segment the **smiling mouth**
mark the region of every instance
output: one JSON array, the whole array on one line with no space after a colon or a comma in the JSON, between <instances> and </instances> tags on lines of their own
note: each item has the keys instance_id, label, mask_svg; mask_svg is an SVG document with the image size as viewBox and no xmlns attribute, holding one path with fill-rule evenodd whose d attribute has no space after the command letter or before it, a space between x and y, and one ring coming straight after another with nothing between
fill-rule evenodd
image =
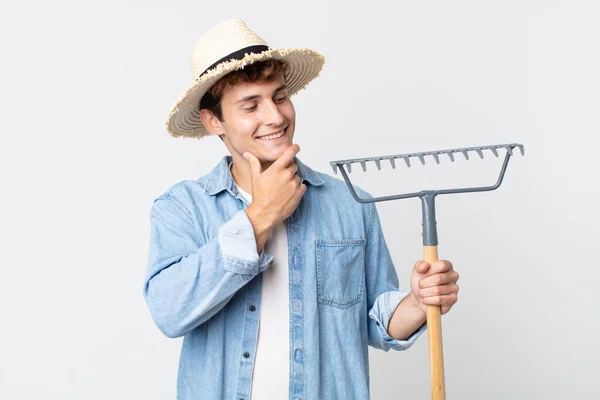
<instances>
[{"instance_id":1,"label":"smiling mouth","mask_svg":"<svg viewBox=\"0 0 600 400\"><path fill-rule=\"evenodd\" d=\"M281 137L285 134L285 129L277 133L269 135L267 135L259 137L257 138L260 140L266 141L273 140L277 139Z\"/></svg>"}]
</instances>

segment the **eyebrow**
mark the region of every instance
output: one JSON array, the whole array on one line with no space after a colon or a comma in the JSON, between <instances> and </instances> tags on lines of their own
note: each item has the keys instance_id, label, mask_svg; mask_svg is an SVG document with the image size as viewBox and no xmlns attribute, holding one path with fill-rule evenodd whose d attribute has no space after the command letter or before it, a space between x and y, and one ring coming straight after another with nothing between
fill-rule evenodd
<instances>
[{"instance_id":1,"label":"eyebrow","mask_svg":"<svg viewBox=\"0 0 600 400\"><path fill-rule=\"evenodd\" d=\"M257 94L253 94L245 97L233 103L235 104L242 103L248 101L253 100L260 97L261 96ZM287 84L283 84L274 91L273 93L276 93L282 90L287 88Z\"/></svg>"}]
</instances>

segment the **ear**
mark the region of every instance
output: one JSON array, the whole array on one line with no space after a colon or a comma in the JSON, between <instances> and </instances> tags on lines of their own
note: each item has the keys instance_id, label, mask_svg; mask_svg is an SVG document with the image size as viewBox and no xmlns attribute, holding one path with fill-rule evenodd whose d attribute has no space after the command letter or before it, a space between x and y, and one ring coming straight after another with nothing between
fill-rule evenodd
<instances>
[{"instance_id":1,"label":"ear","mask_svg":"<svg viewBox=\"0 0 600 400\"><path fill-rule=\"evenodd\" d=\"M220 135L224 133L224 131L221 122L213 113L213 112L207 109L200 109L200 117L202 122L211 134Z\"/></svg>"}]
</instances>

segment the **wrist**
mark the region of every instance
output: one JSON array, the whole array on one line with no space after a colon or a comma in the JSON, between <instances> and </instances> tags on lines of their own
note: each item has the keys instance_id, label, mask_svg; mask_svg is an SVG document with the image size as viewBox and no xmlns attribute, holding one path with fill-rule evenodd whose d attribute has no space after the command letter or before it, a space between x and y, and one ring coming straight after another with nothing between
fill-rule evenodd
<instances>
[{"instance_id":1,"label":"wrist","mask_svg":"<svg viewBox=\"0 0 600 400\"><path fill-rule=\"evenodd\" d=\"M258 206L254 206L254 202L245 211L251 224L253 228L257 245L257 251L260 253L265 244L269 234L274 224L262 210Z\"/></svg>"},{"instance_id":2,"label":"wrist","mask_svg":"<svg viewBox=\"0 0 600 400\"><path fill-rule=\"evenodd\" d=\"M264 231L270 231L275 224L268 216L268 214L264 212L264 210L252 203L245 211L249 219L255 230L261 233Z\"/></svg>"},{"instance_id":3,"label":"wrist","mask_svg":"<svg viewBox=\"0 0 600 400\"><path fill-rule=\"evenodd\" d=\"M421 319L426 320L427 314L425 310L425 306L421 303L417 296L411 290L410 294L402 301L407 301L407 305L409 309L413 310L415 316L418 317L423 318Z\"/></svg>"},{"instance_id":4,"label":"wrist","mask_svg":"<svg viewBox=\"0 0 600 400\"><path fill-rule=\"evenodd\" d=\"M426 314L422 308L418 299L412 292L405 296L396 308L390 319L388 327L388 335L394 339L399 340L406 340L426 322Z\"/></svg>"}]
</instances>

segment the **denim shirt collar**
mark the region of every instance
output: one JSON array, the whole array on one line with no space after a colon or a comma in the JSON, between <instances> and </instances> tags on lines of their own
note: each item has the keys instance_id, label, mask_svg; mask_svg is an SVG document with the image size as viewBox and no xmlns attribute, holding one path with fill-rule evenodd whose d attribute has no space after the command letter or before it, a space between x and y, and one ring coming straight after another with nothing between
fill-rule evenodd
<instances>
[{"instance_id":1,"label":"denim shirt collar","mask_svg":"<svg viewBox=\"0 0 600 400\"><path fill-rule=\"evenodd\" d=\"M210 195L215 195L225 190L235 195L237 192L235 185L229 166L232 161L232 157L229 154L222 159L212 171L208 174L208 178L206 182L205 189L206 193ZM324 180L319 177L317 173L307 166L302 163L298 158L294 158L298 166L298 174L300 177L302 182L307 182L314 186L320 186L324 184Z\"/></svg>"}]
</instances>

